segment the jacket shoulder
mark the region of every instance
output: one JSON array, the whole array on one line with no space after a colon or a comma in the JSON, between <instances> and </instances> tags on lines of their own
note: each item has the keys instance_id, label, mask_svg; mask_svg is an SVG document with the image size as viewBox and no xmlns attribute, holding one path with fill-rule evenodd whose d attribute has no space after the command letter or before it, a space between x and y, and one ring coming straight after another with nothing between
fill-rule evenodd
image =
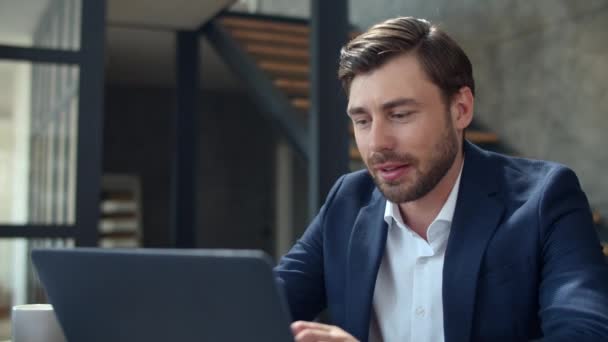
<instances>
[{"instance_id":1,"label":"jacket shoulder","mask_svg":"<svg viewBox=\"0 0 608 342\"><path fill-rule=\"evenodd\" d=\"M379 193L376 189L376 186L372 178L367 170L364 169L343 175L337 183L338 187L335 194L335 199L340 200L347 199L359 202L369 202L374 195L379 195Z\"/></svg>"},{"instance_id":2,"label":"jacket shoulder","mask_svg":"<svg viewBox=\"0 0 608 342\"><path fill-rule=\"evenodd\" d=\"M544 191L547 185L551 183L553 180L558 179L562 182L566 181L575 183L579 187L578 179L573 171L565 165L558 163L549 161L506 156L501 154L491 152L487 152L487 157L496 167L497 180L501 183L502 190L507 194L518 197L522 196L524 197Z\"/></svg>"}]
</instances>

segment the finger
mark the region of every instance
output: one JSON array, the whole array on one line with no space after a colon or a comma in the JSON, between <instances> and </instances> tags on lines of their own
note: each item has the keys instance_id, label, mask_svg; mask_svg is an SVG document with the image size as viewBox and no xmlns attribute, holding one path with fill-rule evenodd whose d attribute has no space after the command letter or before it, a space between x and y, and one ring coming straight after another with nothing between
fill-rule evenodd
<instances>
[{"instance_id":1,"label":"finger","mask_svg":"<svg viewBox=\"0 0 608 342\"><path fill-rule=\"evenodd\" d=\"M328 331L326 331L315 329L306 329L298 333L295 337L295 342L312 342L329 341L333 341L333 339L330 335Z\"/></svg>"},{"instance_id":2,"label":"finger","mask_svg":"<svg viewBox=\"0 0 608 342\"><path fill-rule=\"evenodd\" d=\"M324 331L330 331L332 328L332 326L315 322L303 321L297 321L291 324L291 326L293 334L296 335L300 332L305 329L312 329Z\"/></svg>"}]
</instances>

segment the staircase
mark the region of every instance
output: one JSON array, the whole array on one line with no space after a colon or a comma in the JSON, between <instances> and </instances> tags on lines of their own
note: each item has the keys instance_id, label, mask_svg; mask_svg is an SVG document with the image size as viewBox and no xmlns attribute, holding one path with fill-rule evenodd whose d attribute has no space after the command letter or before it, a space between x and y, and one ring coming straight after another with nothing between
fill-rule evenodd
<instances>
[{"instance_id":1,"label":"staircase","mask_svg":"<svg viewBox=\"0 0 608 342\"><path fill-rule=\"evenodd\" d=\"M247 15L226 14L220 17L220 22L245 51L253 57L258 67L264 71L271 80L273 84L287 96L294 109L304 118L310 109L309 91L310 85L308 78L309 70L309 41L310 29L306 20L270 18ZM495 133L476 129L471 129L466 132L467 139L480 146L492 150L498 145L499 139ZM352 127L349 123L351 138L349 153L351 161L351 169L355 170L364 167L354 141ZM357 32L353 32L350 36L356 36Z\"/></svg>"},{"instance_id":2,"label":"staircase","mask_svg":"<svg viewBox=\"0 0 608 342\"><path fill-rule=\"evenodd\" d=\"M245 52L253 58L259 69L263 70L274 86L284 94L293 108L301 118L305 118L310 108L309 92L310 84L308 79L309 69L309 41L310 29L307 20L226 13L219 17L219 21L223 27L238 43ZM474 120L465 134L468 140L485 149L503 153L511 153L495 133L485 129ZM365 167L354 141L352 126L349 122L350 142L349 154L351 171ZM603 221L598 212L594 210L593 215L594 224L599 227L603 226ZM604 252L608 257L608 244L605 244ZM352 32L351 37L357 36L357 32Z\"/></svg>"},{"instance_id":3,"label":"staircase","mask_svg":"<svg viewBox=\"0 0 608 342\"><path fill-rule=\"evenodd\" d=\"M274 85L285 93L289 98L292 105L303 114L307 111L310 105L308 98L309 88L308 74L309 68L309 28L306 23L293 21L289 22L272 21L250 17L230 16L226 15L221 18L221 22L235 39L239 42L244 50L253 56L260 68L268 73Z\"/></svg>"},{"instance_id":4,"label":"staircase","mask_svg":"<svg viewBox=\"0 0 608 342\"><path fill-rule=\"evenodd\" d=\"M141 187L139 177L134 175L122 174L104 174L102 180L102 198L100 206L99 239L99 246L106 248L120 247L125 248L135 248L142 246L142 237L141 220L142 216L141 195Z\"/></svg>"}]
</instances>

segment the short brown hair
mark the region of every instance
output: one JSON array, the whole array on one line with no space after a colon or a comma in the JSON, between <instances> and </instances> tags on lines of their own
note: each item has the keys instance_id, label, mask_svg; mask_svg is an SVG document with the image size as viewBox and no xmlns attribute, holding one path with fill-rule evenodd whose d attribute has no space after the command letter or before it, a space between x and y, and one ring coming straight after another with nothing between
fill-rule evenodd
<instances>
[{"instance_id":1,"label":"short brown hair","mask_svg":"<svg viewBox=\"0 0 608 342\"><path fill-rule=\"evenodd\" d=\"M411 17L398 17L378 24L372 27L366 32L358 36L344 46L341 51L338 76L348 96L351 82L357 75L371 71L383 65L393 57L412 52L417 54L420 63L431 81L441 89L443 97L447 104L463 85L469 87L474 94L474 82L470 60L459 45L443 31L436 26L425 20Z\"/></svg>"}]
</instances>

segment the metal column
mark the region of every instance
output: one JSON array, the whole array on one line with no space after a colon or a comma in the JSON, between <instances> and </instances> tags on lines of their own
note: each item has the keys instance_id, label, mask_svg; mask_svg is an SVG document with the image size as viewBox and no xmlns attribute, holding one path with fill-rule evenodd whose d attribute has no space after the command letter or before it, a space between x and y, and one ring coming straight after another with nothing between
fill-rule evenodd
<instances>
[{"instance_id":1,"label":"metal column","mask_svg":"<svg viewBox=\"0 0 608 342\"><path fill-rule=\"evenodd\" d=\"M104 64L106 1L82 1L82 19L80 79L78 134L76 208L76 245L81 246L96 246L98 242L98 229L100 210L100 193L102 170L101 157L102 153L104 86Z\"/></svg>"},{"instance_id":2,"label":"metal column","mask_svg":"<svg viewBox=\"0 0 608 342\"><path fill-rule=\"evenodd\" d=\"M171 233L173 247L184 248L194 248L197 244L197 231L199 227L198 211L199 207L198 195L199 189L198 183L199 171L199 108L198 104L200 87L199 82L199 33L192 31L181 31L177 33L176 56L177 96L177 106L175 120L175 141L172 170Z\"/></svg>"},{"instance_id":3,"label":"metal column","mask_svg":"<svg viewBox=\"0 0 608 342\"><path fill-rule=\"evenodd\" d=\"M337 78L338 60L341 47L347 41L348 33L348 11L347 0L311 0L311 51L310 56L311 106L309 124L310 149L309 170L309 209L311 217L317 213L331 187L339 176L348 171L348 133L345 97Z\"/></svg>"}]
</instances>

